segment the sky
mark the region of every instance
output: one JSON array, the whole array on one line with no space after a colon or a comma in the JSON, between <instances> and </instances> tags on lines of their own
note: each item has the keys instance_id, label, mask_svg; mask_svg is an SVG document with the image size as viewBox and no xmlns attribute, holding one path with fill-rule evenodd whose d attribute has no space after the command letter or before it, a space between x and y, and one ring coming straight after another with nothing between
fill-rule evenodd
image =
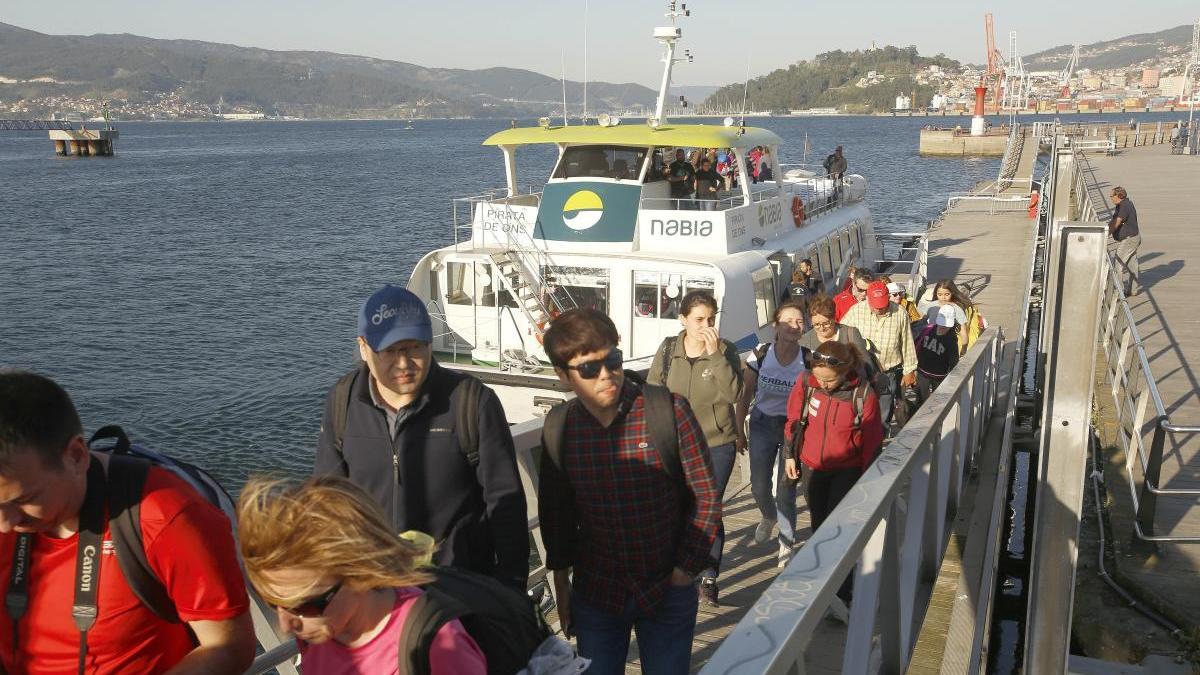
<instances>
[{"instance_id":1,"label":"sky","mask_svg":"<svg viewBox=\"0 0 1200 675\"><path fill-rule=\"evenodd\" d=\"M587 25L587 79L615 82L636 82L656 88L661 74L658 45L650 36L653 26L666 24L664 0L450 0L415 2L401 0L110 0L102 4L77 0L1 0L0 21L50 34L130 33L155 38L200 40L280 50L320 50L375 57L434 67L475 68L503 66L529 69L556 77L564 72L573 81L584 77L584 33ZM743 81L747 74L760 75L825 51L887 45L916 45L923 56L941 53L964 62L979 63L985 59L984 13L995 13L997 47L1006 54L1010 29L1018 32L1018 52L1027 54L1058 45L1093 42L1192 23L1200 12L1195 0L1150 0L1133 4L1119 0L1011 1L984 5L973 0L932 1L695 0L687 5L694 15L682 20L683 46L692 50L695 62L677 66L673 80L677 85L716 85Z\"/></svg>"}]
</instances>

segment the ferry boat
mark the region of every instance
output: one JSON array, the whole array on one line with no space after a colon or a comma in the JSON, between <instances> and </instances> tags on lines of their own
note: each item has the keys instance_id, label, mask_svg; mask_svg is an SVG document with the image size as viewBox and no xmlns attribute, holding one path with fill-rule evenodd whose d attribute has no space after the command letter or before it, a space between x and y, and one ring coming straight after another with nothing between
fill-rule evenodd
<instances>
[{"instance_id":1,"label":"ferry boat","mask_svg":"<svg viewBox=\"0 0 1200 675\"><path fill-rule=\"evenodd\" d=\"M770 130L744 126L727 117L722 124L679 124L662 117L674 67L681 31L675 20L687 14L669 3L670 26L655 28L654 37L662 43L664 68L655 115L638 124L601 115L592 126L554 126L544 117L537 126L502 130L483 141L502 153L507 185L491 194L455 200L454 244L427 253L413 269L407 288L425 299L434 323L434 352L445 365L477 376L496 389L513 424L541 415L569 395L550 365L540 340L554 316L574 307L592 307L607 313L617 326L629 368L647 368L663 338L679 333L678 308L684 293L699 289L713 293L720 306L717 323L720 335L745 350L771 338L773 313L798 261L811 258L816 272L831 290L853 260L879 261L883 254L865 201L867 182L861 175L848 175L837 185L821 171L779 164L781 139ZM656 154L669 163L678 148L728 151L744 169L760 151L765 174L775 178L755 183L741 170L736 189L723 191L702 211L698 202L671 198L670 183L653 171ZM541 192L520 194L517 150L530 145L554 145L559 155Z\"/></svg>"}]
</instances>

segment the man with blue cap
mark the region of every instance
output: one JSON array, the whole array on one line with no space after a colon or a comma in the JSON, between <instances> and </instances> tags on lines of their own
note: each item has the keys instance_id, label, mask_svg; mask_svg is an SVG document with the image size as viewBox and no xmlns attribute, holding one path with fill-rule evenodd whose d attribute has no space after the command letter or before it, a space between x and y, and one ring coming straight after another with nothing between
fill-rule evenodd
<instances>
[{"instance_id":1,"label":"man with blue cap","mask_svg":"<svg viewBox=\"0 0 1200 675\"><path fill-rule=\"evenodd\" d=\"M525 498L517 467L513 442L504 412L496 394L476 378L441 367L432 356L432 322L422 300L405 288L389 285L371 295L359 312L357 343L363 363L342 377L328 394L313 474L346 476L373 496L391 519L395 532L415 530L431 535L438 544L434 562L487 574L525 591L529 556Z\"/></svg>"}]
</instances>

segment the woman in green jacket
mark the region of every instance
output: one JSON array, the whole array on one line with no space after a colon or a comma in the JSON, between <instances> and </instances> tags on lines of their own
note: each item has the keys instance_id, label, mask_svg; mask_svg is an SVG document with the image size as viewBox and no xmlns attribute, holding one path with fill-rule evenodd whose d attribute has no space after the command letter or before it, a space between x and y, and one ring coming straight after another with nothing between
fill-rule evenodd
<instances>
[{"instance_id":1,"label":"woman in green jacket","mask_svg":"<svg viewBox=\"0 0 1200 675\"><path fill-rule=\"evenodd\" d=\"M745 452L745 441L734 422L734 406L741 394L743 385L741 363L735 344L719 337L715 322L718 306L712 295L705 291L691 291L682 298L679 319L684 328L678 335L666 338L657 351L646 382L663 386L687 399L704 433L709 450L719 491L723 495L732 472L736 451ZM713 566L701 572L700 598L709 606L719 606L717 580L725 536L723 521L719 526L712 550Z\"/></svg>"}]
</instances>

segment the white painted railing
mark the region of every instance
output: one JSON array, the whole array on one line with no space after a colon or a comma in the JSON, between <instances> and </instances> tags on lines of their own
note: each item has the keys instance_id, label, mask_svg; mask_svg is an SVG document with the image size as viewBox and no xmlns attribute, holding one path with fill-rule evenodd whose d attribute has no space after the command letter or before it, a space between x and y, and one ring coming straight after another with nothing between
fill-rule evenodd
<instances>
[{"instance_id":1,"label":"white painted railing","mask_svg":"<svg viewBox=\"0 0 1200 675\"><path fill-rule=\"evenodd\" d=\"M876 652L881 672L902 673L908 664L969 470L982 443L984 430L996 401L1003 336L998 328L990 328L882 453L723 642L701 673L705 675L781 675L805 671L806 655L814 649L827 651L831 646L808 644L847 574L855 573L854 594L846 642L841 660L843 673L866 673Z\"/></svg>"}]
</instances>

